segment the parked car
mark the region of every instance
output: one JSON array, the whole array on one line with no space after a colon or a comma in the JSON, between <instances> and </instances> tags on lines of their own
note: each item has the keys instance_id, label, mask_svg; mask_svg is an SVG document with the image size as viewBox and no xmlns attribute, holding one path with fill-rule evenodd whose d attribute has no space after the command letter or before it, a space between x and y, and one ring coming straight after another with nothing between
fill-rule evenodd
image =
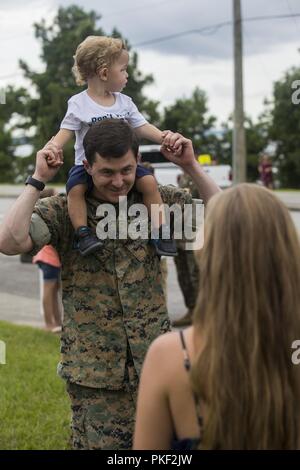
<instances>
[{"instance_id":1,"label":"parked car","mask_svg":"<svg viewBox=\"0 0 300 470\"><path fill-rule=\"evenodd\" d=\"M180 167L169 161L161 154L160 149L160 145L140 145L139 149L141 156L141 161L150 163L154 170L154 174L156 179L159 184L164 185L173 184L171 185L177 186L177 179L179 175L183 173Z\"/></svg>"}]
</instances>

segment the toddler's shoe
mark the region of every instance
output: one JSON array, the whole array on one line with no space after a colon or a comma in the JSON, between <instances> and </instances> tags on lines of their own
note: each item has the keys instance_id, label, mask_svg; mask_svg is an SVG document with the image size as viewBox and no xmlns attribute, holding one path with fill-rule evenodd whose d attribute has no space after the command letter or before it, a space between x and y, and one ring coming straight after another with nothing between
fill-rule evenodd
<instances>
[{"instance_id":1,"label":"toddler's shoe","mask_svg":"<svg viewBox=\"0 0 300 470\"><path fill-rule=\"evenodd\" d=\"M171 237L170 228L166 225L162 225L157 231L157 233L154 232L154 237L151 241L151 242L155 249L158 256L168 256L173 257L177 255L177 249L175 240ZM169 233L170 238L163 238L163 232Z\"/></svg>"},{"instance_id":2,"label":"toddler's shoe","mask_svg":"<svg viewBox=\"0 0 300 470\"><path fill-rule=\"evenodd\" d=\"M96 252L102 249L105 243L97 237L95 233L90 229L92 228L85 226L77 228L76 232L77 246L81 255L86 256Z\"/></svg>"}]
</instances>

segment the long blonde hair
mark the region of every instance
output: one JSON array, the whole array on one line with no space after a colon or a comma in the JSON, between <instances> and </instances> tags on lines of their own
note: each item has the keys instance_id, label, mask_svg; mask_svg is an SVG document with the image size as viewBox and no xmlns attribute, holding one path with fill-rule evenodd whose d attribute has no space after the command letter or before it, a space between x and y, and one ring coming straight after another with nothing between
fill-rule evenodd
<instances>
[{"instance_id":1,"label":"long blonde hair","mask_svg":"<svg viewBox=\"0 0 300 470\"><path fill-rule=\"evenodd\" d=\"M199 332L204 339L204 349L196 359L192 369L192 380L194 391L206 406L202 447L206 448L237 449L296 449L299 445L300 368L292 364L291 357L292 353L291 344L296 339L300 339L300 248L298 236L288 210L271 191L252 184L242 184L214 196L208 206L205 230L205 244L200 257L200 279L199 294L194 314L195 333Z\"/></svg>"}]
</instances>

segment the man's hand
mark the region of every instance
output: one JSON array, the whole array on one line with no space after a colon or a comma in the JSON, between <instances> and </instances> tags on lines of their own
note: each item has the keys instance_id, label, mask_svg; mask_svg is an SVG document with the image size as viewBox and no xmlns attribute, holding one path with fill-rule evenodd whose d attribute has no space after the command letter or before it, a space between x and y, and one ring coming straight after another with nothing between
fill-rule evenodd
<instances>
[{"instance_id":1,"label":"man's hand","mask_svg":"<svg viewBox=\"0 0 300 470\"><path fill-rule=\"evenodd\" d=\"M59 169L63 164L63 154L62 149L52 142L52 138L41 150L37 152L36 159L36 164L35 171L33 177L45 183L53 179Z\"/></svg>"},{"instance_id":2,"label":"man's hand","mask_svg":"<svg viewBox=\"0 0 300 470\"><path fill-rule=\"evenodd\" d=\"M164 146L170 150L175 150L171 146L171 138L175 133L169 130L164 130L166 131L162 131L162 138L163 136L162 146ZM176 147L176 152L177 155L181 154L182 148L180 145L177 149Z\"/></svg>"},{"instance_id":3,"label":"man's hand","mask_svg":"<svg viewBox=\"0 0 300 470\"><path fill-rule=\"evenodd\" d=\"M165 137L163 143L161 147L161 153L170 161L181 167L185 170L192 169L195 164L197 163L195 159L193 146L192 141L184 137L178 133L168 133Z\"/></svg>"}]
</instances>

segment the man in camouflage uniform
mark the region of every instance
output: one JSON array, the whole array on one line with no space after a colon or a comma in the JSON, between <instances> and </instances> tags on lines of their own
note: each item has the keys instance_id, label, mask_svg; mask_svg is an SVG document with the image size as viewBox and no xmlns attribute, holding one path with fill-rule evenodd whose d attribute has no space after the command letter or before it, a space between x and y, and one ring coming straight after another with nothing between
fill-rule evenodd
<instances>
[{"instance_id":1,"label":"man in camouflage uniform","mask_svg":"<svg viewBox=\"0 0 300 470\"><path fill-rule=\"evenodd\" d=\"M185 250L183 242L178 239L177 246L178 255L174 259L177 272L177 276L187 310L186 314L181 318L171 323L175 327L182 327L190 325L192 320L192 313L195 305L198 292L199 280L199 270L194 251ZM194 198L199 199L199 192L196 185L188 174L185 173L180 176L178 182L179 187L183 189Z\"/></svg>"},{"instance_id":2,"label":"man in camouflage uniform","mask_svg":"<svg viewBox=\"0 0 300 470\"><path fill-rule=\"evenodd\" d=\"M62 153L51 141L37 154L36 167L33 177L4 220L0 229L0 252L9 255L25 252L35 253L46 244L52 244L58 251L62 264L62 283L64 312L63 329L61 339L61 360L58 366L58 373L66 381L72 409L72 441L74 449L131 449L138 379L147 348L156 336L170 329L161 283L161 274L159 260L148 240L107 239L101 252L83 258L72 248L73 230L68 214L66 196L56 196L38 201L41 183L46 183L54 177L61 163ZM127 195L129 208L133 203L141 202L141 195L134 190L136 163L138 147L134 133L126 122L119 120L105 120L90 128L84 140L85 152L88 162L85 167L92 178L92 190L86 197L89 227L95 228L99 221L96 212L102 201L117 206L118 194ZM195 170L192 160L192 143L178 133L166 136L163 152L167 158L195 174L198 186L203 188L204 199L208 200L218 189L203 171ZM181 205L191 203L191 196L178 188L162 187L161 193L164 203L171 205L176 202ZM57 163L50 167L46 158L55 156ZM173 149L181 146L182 150L179 157Z\"/></svg>"}]
</instances>

